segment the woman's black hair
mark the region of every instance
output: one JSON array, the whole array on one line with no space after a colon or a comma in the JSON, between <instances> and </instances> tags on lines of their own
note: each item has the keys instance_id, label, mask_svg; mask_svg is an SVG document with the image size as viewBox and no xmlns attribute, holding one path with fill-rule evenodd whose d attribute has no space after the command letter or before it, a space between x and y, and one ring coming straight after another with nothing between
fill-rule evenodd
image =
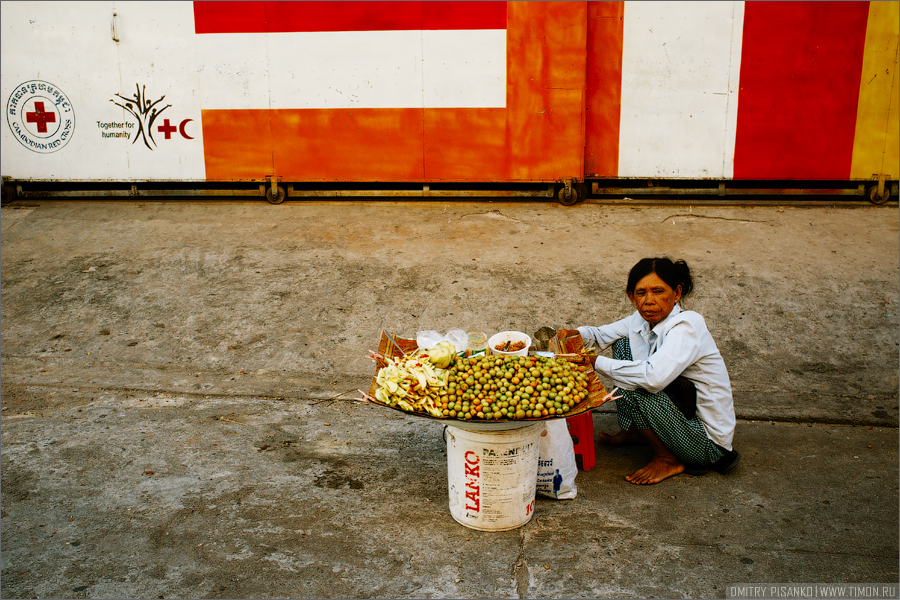
<instances>
[{"instance_id":1,"label":"woman's black hair","mask_svg":"<svg viewBox=\"0 0 900 600\"><path fill-rule=\"evenodd\" d=\"M680 285L682 289L681 298L687 297L693 291L693 280L687 263L683 260L673 261L665 256L655 258L645 258L639 261L630 271L626 287L626 293L630 295L634 292L639 281L651 273L655 273L668 285L674 290Z\"/></svg>"}]
</instances>

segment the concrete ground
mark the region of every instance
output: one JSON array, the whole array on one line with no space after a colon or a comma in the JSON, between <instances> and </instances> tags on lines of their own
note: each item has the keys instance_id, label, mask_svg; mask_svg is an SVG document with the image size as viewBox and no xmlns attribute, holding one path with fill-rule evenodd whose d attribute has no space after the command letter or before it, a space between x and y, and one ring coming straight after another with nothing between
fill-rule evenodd
<instances>
[{"instance_id":1,"label":"concrete ground","mask_svg":"<svg viewBox=\"0 0 900 600\"><path fill-rule=\"evenodd\" d=\"M724 597L730 583L896 583L898 579L898 206L737 207L477 202L70 202L21 200L0 208L2 276L2 597L263 598L273 597L524 598ZM578 475L576 500L538 499L532 522L509 532L481 532L456 524L448 511L446 454L439 423L350 401L357 388L367 389L375 367L365 358L384 330L409 338L424 329L534 330L611 322L631 312L623 287L630 267L642 257L663 254L687 260L695 273L696 295L685 306L702 313L730 369L739 421L734 441L743 461L730 475L679 476L652 486L632 486L622 478L650 460L647 447L598 448L597 466ZM595 411L595 428L615 431L614 405Z\"/></svg>"}]
</instances>

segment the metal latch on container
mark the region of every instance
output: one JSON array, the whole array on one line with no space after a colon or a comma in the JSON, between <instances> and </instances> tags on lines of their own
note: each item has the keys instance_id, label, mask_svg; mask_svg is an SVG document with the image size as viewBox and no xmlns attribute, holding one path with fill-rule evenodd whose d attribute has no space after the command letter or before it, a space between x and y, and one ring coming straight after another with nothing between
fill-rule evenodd
<instances>
[{"instance_id":1,"label":"metal latch on container","mask_svg":"<svg viewBox=\"0 0 900 600\"><path fill-rule=\"evenodd\" d=\"M117 43L120 41L117 36L116 25L116 21L117 13L113 11L111 21L111 30L112 40Z\"/></svg>"}]
</instances>

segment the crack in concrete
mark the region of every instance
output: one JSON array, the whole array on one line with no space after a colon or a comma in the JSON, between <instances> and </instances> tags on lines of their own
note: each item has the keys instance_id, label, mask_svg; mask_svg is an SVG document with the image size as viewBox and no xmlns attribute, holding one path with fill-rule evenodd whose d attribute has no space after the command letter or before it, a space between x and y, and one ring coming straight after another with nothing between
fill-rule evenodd
<instances>
[{"instance_id":1,"label":"crack in concrete","mask_svg":"<svg viewBox=\"0 0 900 600\"><path fill-rule=\"evenodd\" d=\"M769 223L772 221L766 220L753 220L724 217L689 213L679 213L668 216L660 221L663 222L670 219L686 217L701 218L705 219L718 220L733 221L743 223Z\"/></svg>"},{"instance_id":2,"label":"crack in concrete","mask_svg":"<svg viewBox=\"0 0 900 600\"><path fill-rule=\"evenodd\" d=\"M515 584L517 596L519 598L526 598L528 589L530 584L530 571L525 558L526 531L523 529L520 533L520 551L513 566L513 576Z\"/></svg>"},{"instance_id":3,"label":"crack in concrete","mask_svg":"<svg viewBox=\"0 0 900 600\"><path fill-rule=\"evenodd\" d=\"M488 212L478 213L468 213L460 216L459 219L461 221L468 218L485 217L483 218L493 219L518 223L522 223L521 220L512 218L505 215L499 210L493 210Z\"/></svg>"}]
</instances>

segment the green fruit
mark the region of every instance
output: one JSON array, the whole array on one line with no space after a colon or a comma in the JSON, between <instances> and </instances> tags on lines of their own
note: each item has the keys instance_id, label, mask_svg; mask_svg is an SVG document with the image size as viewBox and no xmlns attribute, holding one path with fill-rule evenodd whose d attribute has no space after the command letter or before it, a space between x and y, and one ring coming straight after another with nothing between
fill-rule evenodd
<instances>
[{"instance_id":1,"label":"green fruit","mask_svg":"<svg viewBox=\"0 0 900 600\"><path fill-rule=\"evenodd\" d=\"M451 343L443 340L430 350L428 352L429 360L438 368L446 368L451 364L456 353L455 346Z\"/></svg>"}]
</instances>

